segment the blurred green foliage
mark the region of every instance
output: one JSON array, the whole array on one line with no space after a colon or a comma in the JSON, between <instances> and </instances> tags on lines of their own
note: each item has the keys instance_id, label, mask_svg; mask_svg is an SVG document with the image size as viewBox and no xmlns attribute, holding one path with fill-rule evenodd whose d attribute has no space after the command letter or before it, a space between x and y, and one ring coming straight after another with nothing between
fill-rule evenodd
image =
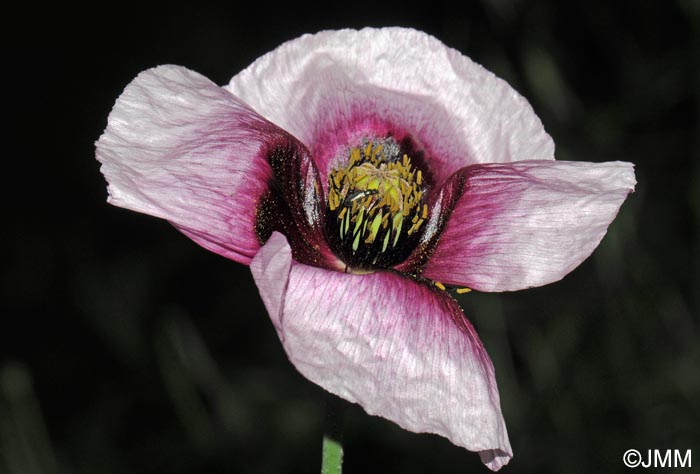
<instances>
[{"instance_id":1,"label":"blurred green foliage","mask_svg":"<svg viewBox=\"0 0 700 474\"><path fill-rule=\"evenodd\" d=\"M532 103L556 143L558 159L598 161L622 160L636 162L638 185L594 255L559 284L511 294L468 294L460 298L467 315L473 320L496 366L502 403L516 457L503 472L524 473L623 472L622 455L626 449L691 449L700 458L700 334L698 317L700 190L700 10L697 2L550 2L486 0L455 7L445 2L361 8L353 2L328 11L296 5L288 11L232 5L218 12L192 9L98 11L23 7L9 24L13 129L10 134L18 147L6 156L18 169L6 177L2 315L0 338L0 474L319 472L324 392L301 377L286 359L247 269L203 250L162 222L105 205L105 185L93 156L93 145L119 92L140 70L162 63L184 64L221 84L261 54L302 33L327 28L396 24L426 30L506 79ZM345 432L345 472L486 472L476 456L436 436L412 434L348 405Z\"/></svg>"}]
</instances>

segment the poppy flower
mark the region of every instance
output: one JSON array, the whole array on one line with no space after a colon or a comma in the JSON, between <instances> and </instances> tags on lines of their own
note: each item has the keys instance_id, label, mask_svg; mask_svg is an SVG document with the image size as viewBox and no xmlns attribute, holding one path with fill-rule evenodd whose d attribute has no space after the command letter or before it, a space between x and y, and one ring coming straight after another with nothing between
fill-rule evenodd
<instances>
[{"instance_id":1,"label":"poppy flower","mask_svg":"<svg viewBox=\"0 0 700 474\"><path fill-rule=\"evenodd\" d=\"M496 471L510 460L512 452L501 411L493 365L474 329L450 292L518 290L558 281L592 253L635 184L633 165L622 162L595 163L554 161L554 144L527 101L501 79L429 35L408 28L330 31L302 36L263 56L222 87L181 66L161 66L141 73L120 96L95 147L109 190L109 203L165 219L203 247L250 267L260 294L291 363L306 377L331 392L411 431L437 433L470 450L479 452L485 465Z\"/></svg>"}]
</instances>

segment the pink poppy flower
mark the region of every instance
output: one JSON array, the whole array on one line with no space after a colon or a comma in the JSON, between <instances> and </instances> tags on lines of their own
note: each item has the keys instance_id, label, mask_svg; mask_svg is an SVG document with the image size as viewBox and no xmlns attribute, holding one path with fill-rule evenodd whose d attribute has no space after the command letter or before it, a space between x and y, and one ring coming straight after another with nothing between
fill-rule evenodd
<instances>
[{"instance_id":1,"label":"pink poppy flower","mask_svg":"<svg viewBox=\"0 0 700 474\"><path fill-rule=\"evenodd\" d=\"M478 451L486 466L496 471L510 460L512 452L501 411L493 366L475 331L443 284L485 291L510 291L556 282L586 259L598 244L635 182L632 164L622 162L594 163L554 161L554 144L526 100L490 72L426 34L405 28L325 31L298 38L261 57L222 88L196 73L179 66L161 66L141 73L119 97L97 146L97 156L109 185L109 203L166 219L203 247L249 266L289 359L302 374L325 389L411 431L437 433L470 450Z\"/></svg>"}]
</instances>

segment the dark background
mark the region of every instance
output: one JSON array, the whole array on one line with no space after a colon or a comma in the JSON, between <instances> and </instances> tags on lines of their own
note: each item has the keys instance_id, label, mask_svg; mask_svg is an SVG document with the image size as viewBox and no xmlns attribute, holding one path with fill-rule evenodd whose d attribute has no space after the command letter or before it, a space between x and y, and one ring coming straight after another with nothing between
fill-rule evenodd
<instances>
[{"instance_id":1,"label":"dark background","mask_svg":"<svg viewBox=\"0 0 700 474\"><path fill-rule=\"evenodd\" d=\"M247 268L200 249L165 222L106 205L106 187L93 151L115 99L139 71L163 63L183 64L221 84L265 52L305 32L344 27L399 25L425 30L505 78L531 102L557 144L558 159L597 161L622 160L636 162L638 185L594 255L562 281L542 288L507 294L468 294L461 300L495 363L505 416L516 455L504 473L582 473L626 471L621 458L626 449L694 449L693 465L700 465L700 334L698 317L700 190L700 74L700 3L693 1L623 2L546 2L486 0L455 7L437 1L389 6L348 4L310 8L292 5L282 8L261 2L215 9L203 5L146 10L143 4L107 4L77 9L26 7L3 18L6 121L3 152L2 307L0 334L0 474L98 473L196 473L319 472L325 393L301 377L286 359ZM440 437L410 433L348 405L345 425L346 472L486 472L476 456Z\"/></svg>"}]
</instances>

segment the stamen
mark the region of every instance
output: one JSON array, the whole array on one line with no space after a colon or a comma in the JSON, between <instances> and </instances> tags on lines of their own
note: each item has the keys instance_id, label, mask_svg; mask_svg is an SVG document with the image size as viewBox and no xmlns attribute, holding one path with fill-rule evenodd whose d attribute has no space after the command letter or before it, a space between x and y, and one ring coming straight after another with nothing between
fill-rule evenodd
<instances>
[{"instance_id":1,"label":"stamen","mask_svg":"<svg viewBox=\"0 0 700 474\"><path fill-rule=\"evenodd\" d=\"M372 223L370 233L366 240L366 243L372 243L376 237L378 231L380 227L382 220L382 215L381 210L375 217Z\"/></svg>"},{"instance_id":2,"label":"stamen","mask_svg":"<svg viewBox=\"0 0 700 474\"><path fill-rule=\"evenodd\" d=\"M457 288L455 289L456 293L460 294L464 294L472 291L472 289L464 287L465 288Z\"/></svg>"},{"instance_id":3,"label":"stamen","mask_svg":"<svg viewBox=\"0 0 700 474\"><path fill-rule=\"evenodd\" d=\"M399 213L395 214L392 222L392 226L394 230L395 234L393 245L395 247L399 239L402 227L403 219L403 214Z\"/></svg>"},{"instance_id":4,"label":"stamen","mask_svg":"<svg viewBox=\"0 0 700 474\"><path fill-rule=\"evenodd\" d=\"M392 261L393 250L388 256L390 242L392 249L398 248L400 243L418 232L428 217L428 206L422 202L424 186L422 171L413 167L410 156L400 153L398 143L391 138L368 140L360 146L351 148L348 152L349 159L346 167L333 169L330 174L328 196L329 224L336 222L339 229L331 233L340 237L340 247L348 249L339 253L348 253L372 264L387 265ZM405 218L410 219L411 225L404 229Z\"/></svg>"},{"instance_id":5,"label":"stamen","mask_svg":"<svg viewBox=\"0 0 700 474\"><path fill-rule=\"evenodd\" d=\"M381 251L382 253L386 251L389 241L391 234L390 232L386 232Z\"/></svg>"},{"instance_id":6,"label":"stamen","mask_svg":"<svg viewBox=\"0 0 700 474\"><path fill-rule=\"evenodd\" d=\"M359 243L360 235L358 232L353 241L352 247L354 253L355 252L356 252L359 246Z\"/></svg>"}]
</instances>

